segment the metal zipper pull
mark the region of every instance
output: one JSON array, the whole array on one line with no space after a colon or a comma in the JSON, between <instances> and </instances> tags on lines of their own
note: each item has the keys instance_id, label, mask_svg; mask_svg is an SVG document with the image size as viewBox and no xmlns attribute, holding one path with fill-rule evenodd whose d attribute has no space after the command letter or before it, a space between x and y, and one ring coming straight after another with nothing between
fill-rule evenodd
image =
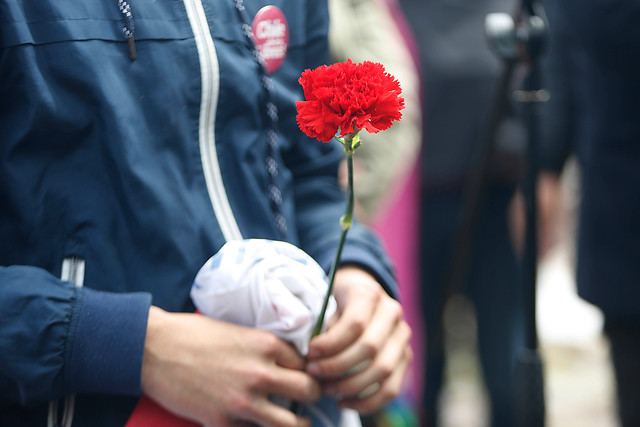
<instances>
[{"instance_id":1,"label":"metal zipper pull","mask_svg":"<svg viewBox=\"0 0 640 427\"><path fill-rule=\"evenodd\" d=\"M127 41L129 49L129 56L131 61L134 61L137 57L135 44L134 37L132 36L127 36Z\"/></svg>"},{"instance_id":2,"label":"metal zipper pull","mask_svg":"<svg viewBox=\"0 0 640 427\"><path fill-rule=\"evenodd\" d=\"M131 61L135 60L137 56L134 37L135 27L130 5L127 0L118 0L118 7L121 13L121 17L123 28L123 32L127 41L129 52L129 56Z\"/></svg>"}]
</instances>

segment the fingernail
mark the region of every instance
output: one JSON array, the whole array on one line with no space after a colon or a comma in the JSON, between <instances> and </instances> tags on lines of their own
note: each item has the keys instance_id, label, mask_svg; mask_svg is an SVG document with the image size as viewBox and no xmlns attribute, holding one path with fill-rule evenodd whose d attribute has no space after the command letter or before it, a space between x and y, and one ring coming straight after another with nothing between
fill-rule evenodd
<instances>
[{"instance_id":1,"label":"fingernail","mask_svg":"<svg viewBox=\"0 0 640 427\"><path fill-rule=\"evenodd\" d=\"M316 358L320 356L320 353L318 349L314 348L310 348L308 352L307 357L311 359Z\"/></svg>"},{"instance_id":2,"label":"fingernail","mask_svg":"<svg viewBox=\"0 0 640 427\"><path fill-rule=\"evenodd\" d=\"M308 373L314 376L318 376L322 373L321 372L320 368L317 363L312 362L307 365L306 369Z\"/></svg>"}]
</instances>

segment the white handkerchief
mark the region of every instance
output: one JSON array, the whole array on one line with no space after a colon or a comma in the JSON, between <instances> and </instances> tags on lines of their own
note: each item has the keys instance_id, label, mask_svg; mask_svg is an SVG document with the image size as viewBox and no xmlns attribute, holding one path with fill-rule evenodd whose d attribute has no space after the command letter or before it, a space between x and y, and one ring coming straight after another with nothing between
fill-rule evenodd
<instances>
[{"instance_id":1,"label":"white handkerchief","mask_svg":"<svg viewBox=\"0 0 640 427\"><path fill-rule=\"evenodd\" d=\"M191 296L196 307L206 316L233 323L267 330L293 344L302 355L306 355L312 331L321 309L328 284L326 275L317 262L300 249L286 242L256 239L230 241L223 246L220 251L207 261L196 276L191 291ZM325 323L336 311L336 302L331 296L325 317Z\"/></svg>"}]
</instances>

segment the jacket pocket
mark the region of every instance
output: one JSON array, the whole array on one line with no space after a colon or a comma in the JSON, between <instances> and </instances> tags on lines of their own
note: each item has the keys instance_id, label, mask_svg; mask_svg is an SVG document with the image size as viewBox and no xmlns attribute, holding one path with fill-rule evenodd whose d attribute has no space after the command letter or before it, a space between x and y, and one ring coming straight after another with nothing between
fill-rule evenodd
<instances>
[{"instance_id":1,"label":"jacket pocket","mask_svg":"<svg viewBox=\"0 0 640 427\"><path fill-rule=\"evenodd\" d=\"M4 48L28 44L37 45L62 42L99 40L120 42L126 44L126 38L123 28L122 14L119 8L117 0L85 0L81 2L70 0L50 0L29 1L7 0L0 4L0 47ZM135 31L135 40L166 39L184 39L192 37L181 1L159 1L157 2L134 2L131 10Z\"/></svg>"}]
</instances>

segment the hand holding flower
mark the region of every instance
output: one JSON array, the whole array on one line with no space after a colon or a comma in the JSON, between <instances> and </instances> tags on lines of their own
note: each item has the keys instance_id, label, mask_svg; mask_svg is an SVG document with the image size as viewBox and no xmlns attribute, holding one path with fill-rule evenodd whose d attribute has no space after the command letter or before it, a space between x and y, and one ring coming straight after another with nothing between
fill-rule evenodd
<instances>
[{"instance_id":1,"label":"hand holding flower","mask_svg":"<svg viewBox=\"0 0 640 427\"><path fill-rule=\"evenodd\" d=\"M305 71L299 80L304 89L305 101L297 101L299 127L306 135L327 143L334 138L343 145L347 162L347 203L344 215L340 219L342 231L334 261L329 274L329 285L324 304L333 292L338 304L338 311L326 333L320 335L324 314L323 308L310 342L307 371L323 381L325 393L341 396L340 405L365 413L377 410L399 393L404 375L413 357L409 342L411 331L404 318L401 306L385 292L375 278L365 271L355 266L340 267L341 252L353 220L354 199L353 188L353 153L361 144L359 132L364 129L371 133L386 129L402 117L400 111L405 106L398 81L385 71L383 65L366 61L360 65L349 61Z\"/></svg>"},{"instance_id":2,"label":"hand holding flower","mask_svg":"<svg viewBox=\"0 0 640 427\"><path fill-rule=\"evenodd\" d=\"M385 70L382 64L367 61L357 64L350 60L328 66L321 66L313 70L305 70L299 80L304 89L305 101L296 101L298 112L297 121L300 128L304 133L323 142L329 142L334 138L343 145L347 161L348 178L347 195L347 204L344 215L340 219L342 231L335 259L329 274L329 285L321 313L316 323L312 338L321 332L327 303L331 293L347 232L352 225L354 206L353 177L353 154L361 143L359 135L360 130L364 129L371 133L376 133L392 126L393 122L401 118L400 110L404 108L404 100L401 96L401 89L398 81Z\"/></svg>"},{"instance_id":3,"label":"hand holding flower","mask_svg":"<svg viewBox=\"0 0 640 427\"><path fill-rule=\"evenodd\" d=\"M340 405L365 413L372 412L380 408L399 393L406 372L413 357L409 343L411 331L403 316L403 311L399 303L388 295L371 275L356 267L341 267L336 274L334 295L338 303L338 313L331 319L329 330L311 340L307 368L307 372L323 381L323 393L341 396Z\"/></svg>"}]
</instances>

